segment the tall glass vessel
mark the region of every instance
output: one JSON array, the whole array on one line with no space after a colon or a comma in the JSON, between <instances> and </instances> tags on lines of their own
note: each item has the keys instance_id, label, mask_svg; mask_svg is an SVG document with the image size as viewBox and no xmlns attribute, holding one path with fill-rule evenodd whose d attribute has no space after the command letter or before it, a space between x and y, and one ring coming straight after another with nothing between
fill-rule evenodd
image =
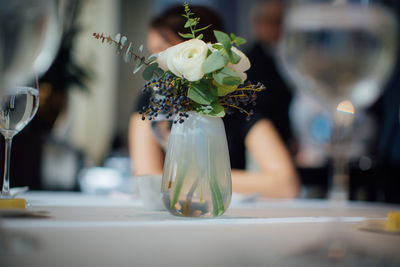
<instances>
[{"instance_id":1,"label":"tall glass vessel","mask_svg":"<svg viewBox=\"0 0 400 267\"><path fill-rule=\"evenodd\" d=\"M224 126L222 119L198 114L190 111L188 118L182 123L173 124L172 128L165 160L162 182L162 197L164 204L168 211L177 216L196 217L213 217L222 215L229 206L232 194L231 173L229 154Z\"/></svg>"}]
</instances>

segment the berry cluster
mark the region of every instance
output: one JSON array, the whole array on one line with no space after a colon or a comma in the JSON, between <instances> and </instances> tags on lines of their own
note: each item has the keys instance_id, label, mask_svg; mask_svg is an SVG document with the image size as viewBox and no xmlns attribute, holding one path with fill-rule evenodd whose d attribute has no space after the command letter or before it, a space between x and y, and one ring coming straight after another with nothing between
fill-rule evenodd
<instances>
[{"instance_id":1,"label":"berry cluster","mask_svg":"<svg viewBox=\"0 0 400 267\"><path fill-rule=\"evenodd\" d=\"M247 115L246 119L249 120L251 115L255 112L251 108L248 112L244 107L251 106L256 106L257 93L258 93L265 89L265 87L262 83L252 84L249 80L244 84L239 85L237 89L223 97L220 101L220 104L224 107L227 114L233 114L237 110Z\"/></svg>"},{"instance_id":2,"label":"berry cluster","mask_svg":"<svg viewBox=\"0 0 400 267\"><path fill-rule=\"evenodd\" d=\"M177 77L167 71L162 77L151 80L145 84L142 90L143 94L149 91L153 93L148 105L143 107L141 112L139 112L142 116L142 120L145 120L145 114L149 120L153 120L157 118L160 113L165 115L167 119L174 117L174 123L184 123L184 118L188 117L187 111L193 110L192 101L186 95L189 84L184 78Z\"/></svg>"},{"instance_id":3,"label":"berry cluster","mask_svg":"<svg viewBox=\"0 0 400 267\"><path fill-rule=\"evenodd\" d=\"M188 111L195 111L199 104L194 102L187 95L188 90L190 83L184 78L178 77L167 71L163 76L153 79L145 84L142 90L142 93L151 92L152 96L149 100L149 105L142 107L142 111L138 112L142 115L142 120L145 120L146 115L148 120L155 120L161 113L168 119L173 119L173 123L183 123L188 116ZM246 119L250 119L250 116L254 113L252 109L248 111L242 106L256 106L257 93L258 93L266 88L261 83L253 84L251 82L247 82L244 84L240 85L232 92L224 96L220 96L218 99L218 103L222 106L227 114L232 114L236 109L247 115Z\"/></svg>"}]
</instances>

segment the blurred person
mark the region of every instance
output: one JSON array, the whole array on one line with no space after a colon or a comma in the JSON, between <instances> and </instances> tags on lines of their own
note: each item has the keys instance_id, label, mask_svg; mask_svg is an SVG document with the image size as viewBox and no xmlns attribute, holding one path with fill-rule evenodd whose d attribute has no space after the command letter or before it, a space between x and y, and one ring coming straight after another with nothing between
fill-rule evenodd
<instances>
[{"instance_id":1,"label":"blurred person","mask_svg":"<svg viewBox=\"0 0 400 267\"><path fill-rule=\"evenodd\" d=\"M280 69L278 57L278 44L280 40L285 9L286 7L284 1L276 0L265 0L267 1L258 2L253 5L251 11L251 23L255 40L246 53L249 59L252 63L252 68L247 71L249 80L260 81L268 88L258 96L256 111L266 117L268 117L282 138L293 159L302 182L303 187L308 189L307 193L302 195L308 197L324 197L328 186L328 175L329 171L326 165L326 158L323 151L318 147L310 145L308 134L310 132L305 132L307 125L303 125L304 121L298 121L309 115L311 106L307 100L297 94L294 94L293 90L286 81ZM305 104L308 109L303 109ZM318 109L318 107L314 107L314 111Z\"/></svg>"},{"instance_id":2,"label":"blurred person","mask_svg":"<svg viewBox=\"0 0 400 267\"><path fill-rule=\"evenodd\" d=\"M259 94L257 105L255 110L269 118L287 146L291 149L291 143L293 139L290 124L288 112L292 97L292 92L279 71L276 59L276 48L281 34L281 30L284 8L282 1L274 0L267 1L256 3L252 8L251 20L255 41L246 52L246 54L253 66L247 71L248 79L254 81L259 81L265 85L267 89Z\"/></svg>"},{"instance_id":3,"label":"blurred person","mask_svg":"<svg viewBox=\"0 0 400 267\"><path fill-rule=\"evenodd\" d=\"M297 196L299 189L297 175L289 154L283 142L270 119L257 113L251 117L250 121L246 121L244 115L238 112L232 115L228 115L223 119L225 125L232 169L232 179L233 191L246 194L253 193L259 193L266 197L292 198ZM152 130L151 122L147 120L142 121L142 116L137 112L148 103L149 95L141 95L137 104L136 112L131 116L129 134L130 152L135 168L135 175L152 174L161 174L163 170L164 156L165 156L163 148L158 142ZM182 16L183 7L171 7L151 22L148 38L148 47L150 53L158 53L167 48L184 41L177 33L186 31L183 27L185 20ZM201 18L199 28L212 24L210 28L203 32L205 42L216 42L212 30L223 30L221 19L215 12L204 7L198 7L192 6L192 11ZM246 148L260 167L258 172L251 172L244 170L246 165L245 152Z\"/></svg>"}]
</instances>

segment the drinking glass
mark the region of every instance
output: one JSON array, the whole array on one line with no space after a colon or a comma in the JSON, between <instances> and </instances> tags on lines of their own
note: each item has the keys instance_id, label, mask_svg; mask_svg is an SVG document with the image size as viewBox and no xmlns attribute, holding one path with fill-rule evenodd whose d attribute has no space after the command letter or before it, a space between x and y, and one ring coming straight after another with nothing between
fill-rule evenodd
<instances>
[{"instance_id":1,"label":"drinking glass","mask_svg":"<svg viewBox=\"0 0 400 267\"><path fill-rule=\"evenodd\" d=\"M24 84L30 80L34 74L40 75L46 71L52 62L57 52L62 31L63 12L65 5L64 0L1 0L0 6L0 93L17 85Z\"/></svg>"},{"instance_id":2,"label":"drinking glass","mask_svg":"<svg viewBox=\"0 0 400 267\"><path fill-rule=\"evenodd\" d=\"M14 196L15 189L11 193L9 186L9 156L11 145L12 137L22 129L31 119L34 115L38 107L38 96L37 85L32 87L19 87L16 85L25 84L36 75L42 75L48 68L54 59L58 49L62 31L64 11L67 4L67 0L2 0L0 3L0 97L1 101L0 114L1 119L0 131L6 139L6 154L4 179L2 192L0 198L10 198ZM23 191L28 188L22 188Z\"/></svg>"},{"instance_id":3,"label":"drinking glass","mask_svg":"<svg viewBox=\"0 0 400 267\"><path fill-rule=\"evenodd\" d=\"M5 137L5 154L4 169L3 184L0 198L12 198L16 195L10 190L10 158L12 142L13 137L28 124L37 112L39 104L39 95L37 78L35 84L31 86L18 86L9 90L4 91L0 98L0 133Z\"/></svg>"},{"instance_id":4,"label":"drinking glass","mask_svg":"<svg viewBox=\"0 0 400 267\"><path fill-rule=\"evenodd\" d=\"M395 15L384 6L373 4L369 1L355 0L297 0L292 2L284 21L284 26L280 46L280 53L283 69L295 86L317 100L330 110L334 123L331 133L331 142L330 151L333 163L333 177L330 198L342 201L347 197L348 188L348 173L347 169L348 141L352 135L351 128L355 115L363 108L374 102L382 92L384 84L390 75L395 62L397 47L397 25Z\"/></svg>"},{"instance_id":5,"label":"drinking glass","mask_svg":"<svg viewBox=\"0 0 400 267\"><path fill-rule=\"evenodd\" d=\"M334 225L331 232L325 243L318 244L312 248L313 253L340 258L344 256L349 248L340 222L348 196L348 157L351 150L350 141L354 138L353 125L356 116L361 110L374 102L383 91L384 85L391 73L395 62L397 49L397 24L395 15L387 8L372 1L354 0L294 0L290 4L284 20L283 32L279 48L279 53L283 69L289 80L293 82L294 87L321 103L328 110L332 117L331 140L329 148L333 166L331 184L328 196L334 217Z\"/></svg>"}]
</instances>

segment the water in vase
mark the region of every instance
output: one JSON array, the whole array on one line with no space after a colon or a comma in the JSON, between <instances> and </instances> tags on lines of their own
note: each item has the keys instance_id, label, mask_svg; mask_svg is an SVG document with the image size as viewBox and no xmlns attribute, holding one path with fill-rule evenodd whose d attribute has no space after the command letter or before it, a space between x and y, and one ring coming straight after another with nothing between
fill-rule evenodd
<instances>
[{"instance_id":1,"label":"water in vase","mask_svg":"<svg viewBox=\"0 0 400 267\"><path fill-rule=\"evenodd\" d=\"M221 215L225 212L230 203L232 191L231 178L231 172L226 137L222 119L191 113L188 119L183 124L174 124L170 136L164 168L162 187L162 198L165 206L174 215L190 217L213 217Z\"/></svg>"}]
</instances>

